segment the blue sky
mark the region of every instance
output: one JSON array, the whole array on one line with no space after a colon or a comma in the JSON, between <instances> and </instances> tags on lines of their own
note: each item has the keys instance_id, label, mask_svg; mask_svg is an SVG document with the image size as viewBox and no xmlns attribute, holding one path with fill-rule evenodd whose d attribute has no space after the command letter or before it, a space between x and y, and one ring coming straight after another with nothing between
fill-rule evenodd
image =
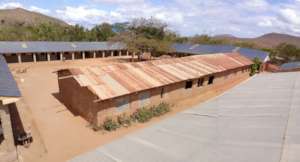
<instances>
[{"instance_id":1,"label":"blue sky","mask_svg":"<svg viewBox=\"0 0 300 162\"><path fill-rule=\"evenodd\" d=\"M33 11L37 11L55 17L59 18L71 24L80 24L87 27L91 27L102 22L107 22L111 23L129 21L134 18L143 17L147 18L154 17L160 19L168 24L170 29L182 35L206 34L210 35L227 34L243 37L254 37L271 32L278 32L300 36L300 0L167 0L78 0L0 0L0 9L14 8L19 7Z\"/></svg>"}]
</instances>

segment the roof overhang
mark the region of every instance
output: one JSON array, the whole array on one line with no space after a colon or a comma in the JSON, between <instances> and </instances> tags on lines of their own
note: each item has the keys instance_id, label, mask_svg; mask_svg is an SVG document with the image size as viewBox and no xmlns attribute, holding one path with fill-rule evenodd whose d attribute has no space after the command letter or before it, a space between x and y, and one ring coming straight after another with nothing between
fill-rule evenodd
<instances>
[{"instance_id":1,"label":"roof overhang","mask_svg":"<svg viewBox=\"0 0 300 162\"><path fill-rule=\"evenodd\" d=\"M5 105L6 105L17 102L20 98L21 97L4 97L0 96L0 104Z\"/></svg>"}]
</instances>

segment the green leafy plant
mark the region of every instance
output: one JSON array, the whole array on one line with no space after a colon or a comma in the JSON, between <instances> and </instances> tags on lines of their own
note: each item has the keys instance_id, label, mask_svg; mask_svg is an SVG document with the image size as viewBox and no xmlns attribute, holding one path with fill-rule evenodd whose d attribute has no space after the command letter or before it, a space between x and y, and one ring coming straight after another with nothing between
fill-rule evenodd
<instances>
[{"instance_id":1,"label":"green leafy plant","mask_svg":"<svg viewBox=\"0 0 300 162\"><path fill-rule=\"evenodd\" d=\"M152 116L160 116L170 111L170 107L169 104L165 103L160 103L159 105L151 107L150 110L152 112Z\"/></svg>"},{"instance_id":2,"label":"green leafy plant","mask_svg":"<svg viewBox=\"0 0 300 162\"><path fill-rule=\"evenodd\" d=\"M260 58L256 57L253 59L253 65L252 63L251 69L250 76L254 76L253 75L260 72L262 63L259 59Z\"/></svg>"},{"instance_id":3,"label":"green leafy plant","mask_svg":"<svg viewBox=\"0 0 300 162\"><path fill-rule=\"evenodd\" d=\"M149 121L152 117L153 116L151 110L144 107L139 109L134 113L132 114L131 118L135 119L134 120L139 122L142 123Z\"/></svg>"},{"instance_id":4,"label":"green leafy plant","mask_svg":"<svg viewBox=\"0 0 300 162\"><path fill-rule=\"evenodd\" d=\"M103 128L108 131L113 131L117 129L118 127L119 129L119 124L114 120L112 118L108 118L104 121L103 126Z\"/></svg>"}]
</instances>

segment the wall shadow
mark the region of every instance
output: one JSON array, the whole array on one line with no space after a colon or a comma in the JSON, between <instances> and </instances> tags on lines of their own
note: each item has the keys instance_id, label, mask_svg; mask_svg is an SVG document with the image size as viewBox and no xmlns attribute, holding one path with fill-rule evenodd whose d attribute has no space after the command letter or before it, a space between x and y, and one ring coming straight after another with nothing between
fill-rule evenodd
<instances>
[{"instance_id":1,"label":"wall shadow","mask_svg":"<svg viewBox=\"0 0 300 162\"><path fill-rule=\"evenodd\" d=\"M73 108L69 105L64 103L64 102L59 92L55 92L57 93L52 93L53 96L62 104L71 112L73 116L79 116L79 114L76 110L72 109Z\"/></svg>"}]
</instances>

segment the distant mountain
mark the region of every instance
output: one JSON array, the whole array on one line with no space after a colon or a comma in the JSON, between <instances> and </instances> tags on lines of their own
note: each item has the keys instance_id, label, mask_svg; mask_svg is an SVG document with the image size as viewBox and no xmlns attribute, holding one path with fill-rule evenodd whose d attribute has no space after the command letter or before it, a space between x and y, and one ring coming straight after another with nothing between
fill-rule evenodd
<instances>
[{"instance_id":1,"label":"distant mountain","mask_svg":"<svg viewBox=\"0 0 300 162\"><path fill-rule=\"evenodd\" d=\"M239 42L248 42L256 44L259 47L266 48L270 48L275 47L281 43L285 43L292 44L298 47L300 47L300 37L290 35L286 34L274 33L269 33L256 38L240 38L230 35L220 35L213 37L216 39L223 39L234 43Z\"/></svg>"},{"instance_id":2,"label":"distant mountain","mask_svg":"<svg viewBox=\"0 0 300 162\"><path fill-rule=\"evenodd\" d=\"M63 26L68 26L68 24L61 20L48 16L41 14L42 13L32 12L21 8L17 8L15 9L6 9L0 10L0 27L22 26L29 26L38 25L44 23L48 23L55 24Z\"/></svg>"}]
</instances>

